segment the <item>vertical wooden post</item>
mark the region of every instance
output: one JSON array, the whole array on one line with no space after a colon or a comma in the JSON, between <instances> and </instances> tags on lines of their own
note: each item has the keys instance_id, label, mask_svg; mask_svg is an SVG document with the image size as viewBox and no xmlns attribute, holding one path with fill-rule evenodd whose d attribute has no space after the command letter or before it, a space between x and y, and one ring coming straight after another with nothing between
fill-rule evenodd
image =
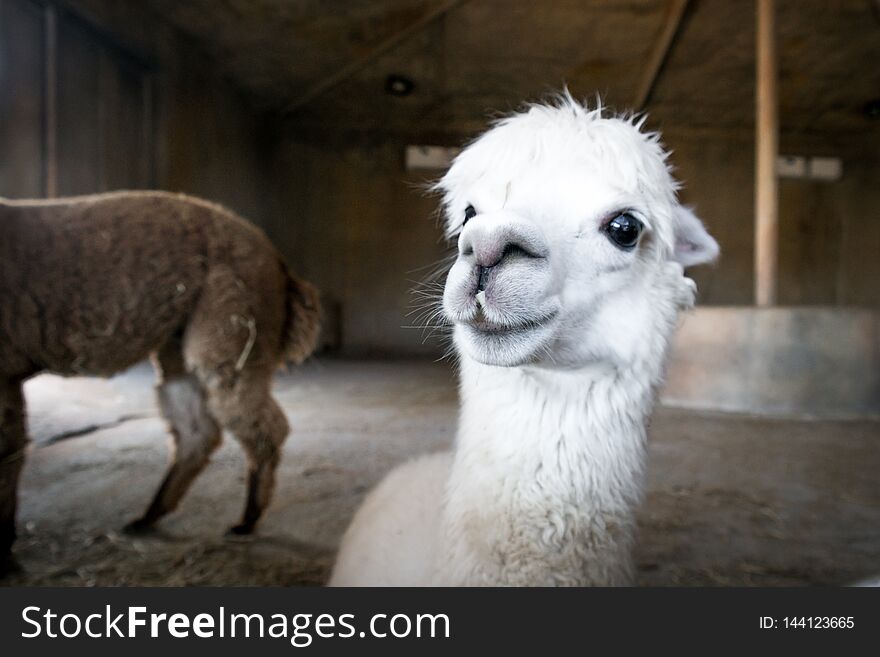
<instances>
[{"instance_id":1,"label":"vertical wooden post","mask_svg":"<svg viewBox=\"0 0 880 657\"><path fill-rule=\"evenodd\" d=\"M755 301L758 306L765 307L774 305L777 299L778 243L778 192L776 166L778 151L778 104L775 29L775 0L757 0L756 97L756 135L755 220Z\"/></svg>"},{"instance_id":2,"label":"vertical wooden post","mask_svg":"<svg viewBox=\"0 0 880 657\"><path fill-rule=\"evenodd\" d=\"M45 6L44 12L44 69L45 73L44 108L44 193L47 198L53 198L58 195L57 142L57 46L58 39L57 18L57 11L54 5L50 3Z\"/></svg>"},{"instance_id":3,"label":"vertical wooden post","mask_svg":"<svg viewBox=\"0 0 880 657\"><path fill-rule=\"evenodd\" d=\"M139 185L145 188L156 188L156 144L154 118L154 109L155 103L154 92L156 73L148 72L142 76L142 110L143 114L142 125L142 140L144 151L141 166Z\"/></svg>"}]
</instances>

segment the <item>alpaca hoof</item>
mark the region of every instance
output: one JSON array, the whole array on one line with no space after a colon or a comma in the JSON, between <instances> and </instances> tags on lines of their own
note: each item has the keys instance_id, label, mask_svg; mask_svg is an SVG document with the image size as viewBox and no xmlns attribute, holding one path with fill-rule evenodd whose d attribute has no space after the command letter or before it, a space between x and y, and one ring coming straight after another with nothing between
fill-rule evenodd
<instances>
[{"instance_id":1,"label":"alpaca hoof","mask_svg":"<svg viewBox=\"0 0 880 657\"><path fill-rule=\"evenodd\" d=\"M253 523L240 523L230 528L227 532L227 536L244 536L249 535L253 533L255 527Z\"/></svg>"},{"instance_id":2,"label":"alpaca hoof","mask_svg":"<svg viewBox=\"0 0 880 657\"><path fill-rule=\"evenodd\" d=\"M143 518L139 518L130 522L123 527L123 532L130 535L142 535L151 533L155 531L155 526L153 522Z\"/></svg>"}]
</instances>

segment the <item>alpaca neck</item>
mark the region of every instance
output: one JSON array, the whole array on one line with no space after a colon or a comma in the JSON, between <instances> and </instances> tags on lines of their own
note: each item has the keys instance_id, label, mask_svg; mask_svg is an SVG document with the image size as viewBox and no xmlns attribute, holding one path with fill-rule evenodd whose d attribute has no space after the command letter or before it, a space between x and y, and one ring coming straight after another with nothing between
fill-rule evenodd
<instances>
[{"instance_id":1,"label":"alpaca neck","mask_svg":"<svg viewBox=\"0 0 880 657\"><path fill-rule=\"evenodd\" d=\"M445 561L439 568L455 584L492 584L573 585L626 583L630 574L630 554L634 525L634 513L640 497L645 449L645 422L652 406L656 374L639 369L639 375L617 369L597 367L564 373L528 367L498 368L463 360L461 385L462 407L456 450L444 510Z\"/></svg>"}]
</instances>

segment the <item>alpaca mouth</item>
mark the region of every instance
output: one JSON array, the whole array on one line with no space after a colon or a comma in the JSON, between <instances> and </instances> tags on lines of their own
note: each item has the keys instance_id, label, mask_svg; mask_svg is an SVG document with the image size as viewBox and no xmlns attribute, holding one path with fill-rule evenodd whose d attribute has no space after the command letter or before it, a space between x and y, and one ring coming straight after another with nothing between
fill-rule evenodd
<instances>
[{"instance_id":1,"label":"alpaca mouth","mask_svg":"<svg viewBox=\"0 0 880 657\"><path fill-rule=\"evenodd\" d=\"M535 317L517 318L511 321L499 322L488 319L482 312L456 323L461 332L458 345L474 360L487 365L506 367L513 367L538 362L551 343L558 324L557 319L558 311Z\"/></svg>"},{"instance_id":2,"label":"alpaca mouth","mask_svg":"<svg viewBox=\"0 0 880 657\"><path fill-rule=\"evenodd\" d=\"M512 323L501 323L490 321L484 316L482 312L479 312L476 317L463 323L476 333L489 337L502 337L518 335L523 335L528 333L545 327L555 319L557 313L553 313L549 315L536 319L528 319L524 321Z\"/></svg>"}]
</instances>

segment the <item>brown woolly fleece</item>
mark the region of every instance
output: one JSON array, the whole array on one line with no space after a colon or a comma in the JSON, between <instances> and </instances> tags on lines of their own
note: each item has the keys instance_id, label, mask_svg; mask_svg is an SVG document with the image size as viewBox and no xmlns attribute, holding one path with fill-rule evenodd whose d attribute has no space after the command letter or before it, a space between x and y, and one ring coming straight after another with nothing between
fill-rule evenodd
<instances>
[{"instance_id":1,"label":"brown woolly fleece","mask_svg":"<svg viewBox=\"0 0 880 657\"><path fill-rule=\"evenodd\" d=\"M242 534L251 531L271 496L280 447L288 432L286 418L269 393L272 373L286 358L300 363L314 350L319 330L319 299L315 287L291 275L280 255L260 230L221 206L183 195L159 192L120 192L54 200L0 201L0 561L8 553L15 536L16 489L27 441L22 381L44 370L64 375L112 375L151 355L159 373L158 400L177 447L172 465L150 508L129 527L142 530L173 509L220 441L221 428L226 428L241 442L249 461L249 490L243 521L232 530Z\"/></svg>"}]
</instances>

